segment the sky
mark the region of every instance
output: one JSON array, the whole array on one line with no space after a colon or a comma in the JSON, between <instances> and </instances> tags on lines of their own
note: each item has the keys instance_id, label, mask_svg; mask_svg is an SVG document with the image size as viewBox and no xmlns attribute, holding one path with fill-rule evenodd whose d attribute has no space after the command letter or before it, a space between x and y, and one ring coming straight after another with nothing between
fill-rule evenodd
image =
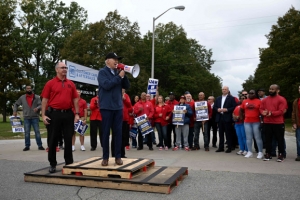
<instances>
[{"instance_id":1,"label":"sky","mask_svg":"<svg viewBox=\"0 0 300 200\"><path fill-rule=\"evenodd\" d=\"M212 66L210 71L221 78L223 86L228 86L232 95L238 96L238 91L242 91L242 84L250 75L254 75L255 70L259 63L259 48L264 48L268 47L266 35L271 31L271 26L277 24L278 17L282 17L292 6L296 9L300 11L300 0L183 0L112 0L108 1L98 0L76 0L76 2L88 12L88 22L93 23L105 19L108 12L117 10L122 17L127 17L131 23L137 22L142 36L148 31L152 32L153 26L153 18L158 16L170 8L178 6L186 6L184 11L172 9L167 12L155 20L155 24L161 23L166 24L172 21L178 26L182 26L186 32L188 37L196 40L207 49L211 49L213 53L212 59L216 61ZM72 0L60 0L69 5Z\"/></svg>"}]
</instances>

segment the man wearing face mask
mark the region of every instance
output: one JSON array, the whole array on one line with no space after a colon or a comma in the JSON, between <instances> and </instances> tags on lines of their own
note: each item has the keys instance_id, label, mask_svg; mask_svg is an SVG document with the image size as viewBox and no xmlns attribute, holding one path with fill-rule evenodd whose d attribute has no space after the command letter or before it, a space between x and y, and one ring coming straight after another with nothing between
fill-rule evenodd
<instances>
[{"instance_id":1,"label":"man wearing face mask","mask_svg":"<svg viewBox=\"0 0 300 200\"><path fill-rule=\"evenodd\" d=\"M264 160L267 161L271 159L272 159L271 153L272 149L272 137L275 137L278 143L278 147L279 153L277 161L282 162L284 158L284 115L285 111L287 108L287 104L286 100L282 96L278 95L278 93L280 89L278 85L274 84L270 86L269 91L269 96L263 99L260 106L260 112L263 116L264 126L265 130L266 148L266 154Z\"/></svg>"},{"instance_id":2,"label":"man wearing face mask","mask_svg":"<svg viewBox=\"0 0 300 200\"><path fill-rule=\"evenodd\" d=\"M17 117L17 108L22 104L24 121L25 137L25 147L22 151L26 151L30 150L30 134L31 126L33 126L33 130L34 129L36 142L39 150L45 150L42 144L39 128L39 114L41 107L41 101L39 96L34 94L33 95L32 89L30 85L26 85L26 94L23 95L18 99L14 105L13 111L13 115Z\"/></svg>"}]
</instances>

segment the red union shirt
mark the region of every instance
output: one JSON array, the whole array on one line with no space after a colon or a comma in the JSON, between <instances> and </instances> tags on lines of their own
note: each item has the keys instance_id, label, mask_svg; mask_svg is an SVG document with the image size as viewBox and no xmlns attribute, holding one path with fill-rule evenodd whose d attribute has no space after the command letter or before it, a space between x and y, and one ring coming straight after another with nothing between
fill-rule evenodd
<instances>
[{"instance_id":1,"label":"red union shirt","mask_svg":"<svg viewBox=\"0 0 300 200\"><path fill-rule=\"evenodd\" d=\"M67 109L71 109L73 106L73 99L77 98L78 96L75 84L71 81L69 79L61 80L57 77L55 77L47 82L44 87L42 92L41 97L44 98L48 99L48 105L46 105L55 109L63 109L61 110Z\"/></svg>"},{"instance_id":2,"label":"red union shirt","mask_svg":"<svg viewBox=\"0 0 300 200\"><path fill-rule=\"evenodd\" d=\"M259 107L260 109L261 100L259 99L245 99L240 107L240 108L244 109L245 115L245 117L244 122L249 123L261 122L260 121L260 117L259 119L260 114Z\"/></svg>"}]
</instances>

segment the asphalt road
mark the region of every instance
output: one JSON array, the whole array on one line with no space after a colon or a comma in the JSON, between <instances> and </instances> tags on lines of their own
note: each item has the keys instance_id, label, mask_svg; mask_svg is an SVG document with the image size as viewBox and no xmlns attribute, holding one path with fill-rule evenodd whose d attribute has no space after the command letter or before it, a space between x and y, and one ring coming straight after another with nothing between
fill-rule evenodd
<instances>
[{"instance_id":1,"label":"asphalt road","mask_svg":"<svg viewBox=\"0 0 300 200\"><path fill-rule=\"evenodd\" d=\"M229 154L223 153L216 153L214 148L210 148L209 153L203 150L187 152L182 150L176 152L170 151L160 151L156 147L153 151L149 151L145 145L144 150L140 151L133 149L125 153L128 158L150 158L155 160L156 166L173 166L188 167L189 174L178 187L173 190L171 194L163 194L127 191L107 189L91 188L48 184L24 182L24 173L40 169L49 166L46 152L37 150L37 146L34 139L31 140L31 150L23 153L24 144L24 140L0 140L0 199L6 200L17 199L27 200L32 199L90 199L133 199L230 199L270 199L274 200L279 199L300 199L300 193L299 187L300 183L300 162L295 162L296 152L295 136L286 136L287 152L287 159L280 163L276 162L276 158L270 161L264 161L254 158L246 158L237 155L233 152ZM80 161L95 156L101 156L103 151L99 148L93 152L89 150L89 137L85 137L85 142L86 152L80 151L79 139L76 142L76 151L73 153L75 161ZM63 151L57 153L58 162L63 162ZM204 141L200 138L201 146ZM44 138L42 143L47 144Z\"/></svg>"}]
</instances>

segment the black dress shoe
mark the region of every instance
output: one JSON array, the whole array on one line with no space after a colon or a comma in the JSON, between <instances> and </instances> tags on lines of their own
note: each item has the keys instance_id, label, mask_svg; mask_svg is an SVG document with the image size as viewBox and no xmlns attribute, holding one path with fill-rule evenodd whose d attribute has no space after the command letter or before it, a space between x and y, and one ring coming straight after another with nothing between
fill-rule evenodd
<instances>
[{"instance_id":1,"label":"black dress shoe","mask_svg":"<svg viewBox=\"0 0 300 200\"><path fill-rule=\"evenodd\" d=\"M43 146L39 146L41 147L38 147L38 150L45 150Z\"/></svg>"},{"instance_id":2,"label":"black dress shoe","mask_svg":"<svg viewBox=\"0 0 300 200\"><path fill-rule=\"evenodd\" d=\"M211 147L218 148L216 147L218 146L214 145Z\"/></svg>"},{"instance_id":3,"label":"black dress shoe","mask_svg":"<svg viewBox=\"0 0 300 200\"><path fill-rule=\"evenodd\" d=\"M125 156L121 156L121 158L128 158Z\"/></svg>"},{"instance_id":4,"label":"black dress shoe","mask_svg":"<svg viewBox=\"0 0 300 200\"><path fill-rule=\"evenodd\" d=\"M224 149L217 149L216 152L224 152Z\"/></svg>"},{"instance_id":5,"label":"black dress shoe","mask_svg":"<svg viewBox=\"0 0 300 200\"><path fill-rule=\"evenodd\" d=\"M137 150L143 150L143 148L139 147L138 146Z\"/></svg>"},{"instance_id":6,"label":"black dress shoe","mask_svg":"<svg viewBox=\"0 0 300 200\"><path fill-rule=\"evenodd\" d=\"M151 147L149 147L149 150L153 151L153 148Z\"/></svg>"},{"instance_id":7,"label":"black dress shoe","mask_svg":"<svg viewBox=\"0 0 300 200\"><path fill-rule=\"evenodd\" d=\"M27 151L31 149L29 147L25 147L23 150L23 151Z\"/></svg>"},{"instance_id":8,"label":"black dress shoe","mask_svg":"<svg viewBox=\"0 0 300 200\"><path fill-rule=\"evenodd\" d=\"M89 150L94 151L97 149L93 147Z\"/></svg>"},{"instance_id":9,"label":"black dress shoe","mask_svg":"<svg viewBox=\"0 0 300 200\"><path fill-rule=\"evenodd\" d=\"M231 149L228 149L224 152L227 153L231 153Z\"/></svg>"},{"instance_id":10,"label":"black dress shoe","mask_svg":"<svg viewBox=\"0 0 300 200\"><path fill-rule=\"evenodd\" d=\"M55 167L51 166L50 165L49 172L51 173L55 173L56 171L56 167L54 166Z\"/></svg>"}]
</instances>

